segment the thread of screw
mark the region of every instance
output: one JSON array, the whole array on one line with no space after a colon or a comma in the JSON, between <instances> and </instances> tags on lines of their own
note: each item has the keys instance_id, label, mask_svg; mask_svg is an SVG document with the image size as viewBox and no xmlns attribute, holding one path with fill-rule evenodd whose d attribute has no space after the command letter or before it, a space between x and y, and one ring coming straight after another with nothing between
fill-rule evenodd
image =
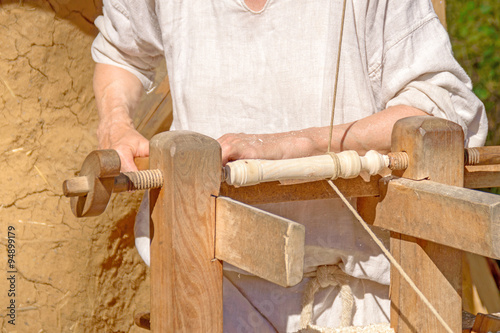
<instances>
[{"instance_id":1,"label":"thread of screw","mask_svg":"<svg viewBox=\"0 0 500 333\"><path fill-rule=\"evenodd\" d=\"M408 168L408 162L409 164L408 156L406 152L391 152L388 154L389 160L389 168L392 170L404 170Z\"/></svg>"},{"instance_id":2,"label":"thread of screw","mask_svg":"<svg viewBox=\"0 0 500 333\"><path fill-rule=\"evenodd\" d=\"M152 170L146 170L134 172L124 172L123 174L129 179L127 191L131 191L158 188L163 186L163 177L161 171L157 169Z\"/></svg>"},{"instance_id":3,"label":"thread of screw","mask_svg":"<svg viewBox=\"0 0 500 333\"><path fill-rule=\"evenodd\" d=\"M475 165L479 163L480 161L480 153L477 149L473 148L469 148L464 150L464 155L465 165Z\"/></svg>"}]
</instances>

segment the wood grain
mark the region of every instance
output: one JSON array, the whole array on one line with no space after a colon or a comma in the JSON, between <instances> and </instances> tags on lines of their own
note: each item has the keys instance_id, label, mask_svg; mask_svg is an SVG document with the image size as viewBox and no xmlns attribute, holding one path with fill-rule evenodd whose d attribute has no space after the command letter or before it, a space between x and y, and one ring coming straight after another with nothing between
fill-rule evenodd
<instances>
[{"instance_id":1,"label":"wood grain","mask_svg":"<svg viewBox=\"0 0 500 333\"><path fill-rule=\"evenodd\" d=\"M469 148L465 149L465 165L491 165L500 164L500 146L486 146L482 147Z\"/></svg>"},{"instance_id":2,"label":"wood grain","mask_svg":"<svg viewBox=\"0 0 500 333\"><path fill-rule=\"evenodd\" d=\"M446 29L447 28L446 15L446 1L444 0L432 0L432 3L435 11L438 16L441 23L445 28Z\"/></svg>"},{"instance_id":3,"label":"wood grain","mask_svg":"<svg viewBox=\"0 0 500 333\"><path fill-rule=\"evenodd\" d=\"M392 134L392 151L406 151L410 161L409 167L401 174L404 177L416 180L427 179L454 186L463 186L464 140L462 129L456 124L443 119L431 117L411 117L397 121ZM452 248L397 233L391 233L391 251L404 269L455 333L461 331L462 320L461 315L461 268L462 252ZM391 272L391 326L398 332L441 332L445 329L421 301L407 283L400 278L398 272L393 268ZM399 220L403 224L407 216L402 215ZM433 224L437 219L430 219ZM425 214L430 214L427 208Z\"/></svg>"},{"instance_id":4,"label":"wood grain","mask_svg":"<svg viewBox=\"0 0 500 333\"><path fill-rule=\"evenodd\" d=\"M300 224L224 197L218 197L216 201L216 257L246 271L279 285L286 287L295 285L301 281L303 274L305 227Z\"/></svg>"},{"instance_id":5,"label":"wood grain","mask_svg":"<svg viewBox=\"0 0 500 333\"><path fill-rule=\"evenodd\" d=\"M423 239L484 256L500 259L500 197L494 194L446 185L430 181L415 181L402 178L391 180L388 184L383 198L376 200L376 214L363 214L367 222L379 227L403 234Z\"/></svg>"},{"instance_id":6,"label":"wood grain","mask_svg":"<svg viewBox=\"0 0 500 333\"><path fill-rule=\"evenodd\" d=\"M168 77L166 75L164 78L153 91L147 94L147 98L143 98L140 103L139 107L134 110L134 114L132 116L135 128L144 136L148 139L152 138L155 134L169 130L170 127L173 120L173 106ZM161 75L164 73L158 73Z\"/></svg>"},{"instance_id":7,"label":"wood grain","mask_svg":"<svg viewBox=\"0 0 500 333\"><path fill-rule=\"evenodd\" d=\"M464 187L477 189L481 188L500 187L500 165L480 165L476 166L465 166L464 183Z\"/></svg>"},{"instance_id":8,"label":"wood grain","mask_svg":"<svg viewBox=\"0 0 500 333\"><path fill-rule=\"evenodd\" d=\"M150 143L150 167L162 170L165 181L155 200L155 192L151 191L151 201L153 232L151 247L151 327L153 332L222 332L222 264L214 258L215 206L213 196L218 195L221 173L220 145L214 140L200 134L184 131L165 132L155 136Z\"/></svg>"},{"instance_id":9,"label":"wood grain","mask_svg":"<svg viewBox=\"0 0 500 333\"><path fill-rule=\"evenodd\" d=\"M481 302L489 313L495 313L500 312L500 295L498 291L498 288L492 275L489 267L487 258L470 253L465 253L470 266L471 278L473 283L477 290Z\"/></svg>"},{"instance_id":10,"label":"wood grain","mask_svg":"<svg viewBox=\"0 0 500 333\"><path fill-rule=\"evenodd\" d=\"M87 156L82 165L80 173L80 177L87 177L88 195L80 196L73 196L70 200L72 211L76 217L83 217L98 216L106 209L113 190L114 181L114 177L120 174L120 160L118 155L115 150L108 149L106 150L97 150L93 151Z\"/></svg>"},{"instance_id":11,"label":"wood grain","mask_svg":"<svg viewBox=\"0 0 500 333\"><path fill-rule=\"evenodd\" d=\"M240 186L249 186L267 182L280 181L312 181L317 180L342 178L347 179L355 178L363 174L372 175L376 175L388 169L389 161L389 157L381 154L373 150L368 151L364 156L360 156L356 151L351 150L342 152L335 154L329 154L290 159L277 160L245 159L238 160L227 163L225 167L225 180L229 185Z\"/></svg>"},{"instance_id":12,"label":"wood grain","mask_svg":"<svg viewBox=\"0 0 500 333\"><path fill-rule=\"evenodd\" d=\"M494 316L495 315L483 314L478 314L474 322L474 326L472 328L471 332L474 333L482 333L499 332L500 330L500 317Z\"/></svg>"},{"instance_id":13,"label":"wood grain","mask_svg":"<svg viewBox=\"0 0 500 333\"><path fill-rule=\"evenodd\" d=\"M339 198L325 180L319 181L297 184L283 185L278 182L265 183L253 186L236 188L225 183L221 183L220 194L251 205L267 203L323 199L334 198ZM338 179L334 181L335 184L346 197L362 197L377 196L380 194L379 189L379 184L380 176L372 176L369 182L366 182L360 177L352 179Z\"/></svg>"}]
</instances>

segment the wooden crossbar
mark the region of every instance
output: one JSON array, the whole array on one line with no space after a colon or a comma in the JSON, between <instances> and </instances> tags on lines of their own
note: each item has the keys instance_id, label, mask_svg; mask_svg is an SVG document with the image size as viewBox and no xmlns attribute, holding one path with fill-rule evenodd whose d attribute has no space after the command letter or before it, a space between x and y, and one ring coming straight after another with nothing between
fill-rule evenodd
<instances>
[{"instance_id":1,"label":"wooden crossbar","mask_svg":"<svg viewBox=\"0 0 500 333\"><path fill-rule=\"evenodd\" d=\"M384 186L386 191L377 201L375 211L363 217L366 221L376 226L395 232L431 241L465 251L500 260L500 201L498 195L445 185L430 181L414 181L401 178L388 181Z\"/></svg>"}]
</instances>

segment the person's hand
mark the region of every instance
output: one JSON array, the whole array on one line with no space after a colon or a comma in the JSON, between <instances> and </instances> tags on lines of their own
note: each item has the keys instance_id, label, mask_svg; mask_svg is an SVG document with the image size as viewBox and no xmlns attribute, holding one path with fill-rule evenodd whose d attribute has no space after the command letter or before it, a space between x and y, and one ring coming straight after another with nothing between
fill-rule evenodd
<instances>
[{"instance_id":1,"label":"person's hand","mask_svg":"<svg viewBox=\"0 0 500 333\"><path fill-rule=\"evenodd\" d=\"M126 124L113 124L111 125L106 122L101 121L98 128L97 133L99 144L99 149L115 149L119 154L121 162L121 172L133 171L137 171L137 168L134 162L134 157L144 157L149 156L149 141L145 138L130 125Z\"/></svg>"},{"instance_id":2,"label":"person's hand","mask_svg":"<svg viewBox=\"0 0 500 333\"><path fill-rule=\"evenodd\" d=\"M149 156L149 145L148 140L135 130L132 120L130 116L137 107L144 90L140 80L133 74L127 70L112 65L97 63L95 67L94 78L93 82L94 86L95 99L100 121L97 131L97 136L100 149L114 149L118 152L121 162L121 171L125 172L130 171L136 171L137 168L134 162L134 157L144 157Z\"/></svg>"},{"instance_id":3,"label":"person's hand","mask_svg":"<svg viewBox=\"0 0 500 333\"><path fill-rule=\"evenodd\" d=\"M303 157L320 154L323 152L318 148L317 135L317 129L312 128L306 130L272 134L245 134L241 133L237 134L232 133L223 135L218 140L222 150L222 161L223 165L230 161L241 159L283 159Z\"/></svg>"}]
</instances>

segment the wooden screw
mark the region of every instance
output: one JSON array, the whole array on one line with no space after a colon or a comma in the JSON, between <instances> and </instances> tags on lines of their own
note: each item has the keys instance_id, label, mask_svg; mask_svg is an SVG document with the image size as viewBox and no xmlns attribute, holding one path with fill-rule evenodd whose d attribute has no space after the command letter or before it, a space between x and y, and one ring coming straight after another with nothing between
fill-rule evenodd
<instances>
[{"instance_id":1,"label":"wooden screw","mask_svg":"<svg viewBox=\"0 0 500 333\"><path fill-rule=\"evenodd\" d=\"M101 214L106 208L108 204L112 193L145 189L160 188L163 184L163 177L160 170L146 170L135 172L130 172L120 173L120 159L118 153L114 150L97 150L90 153L85 160L82 165L80 176L63 182L63 191L64 195L71 198L71 207L75 216L82 217L96 216Z\"/></svg>"},{"instance_id":2,"label":"wooden screw","mask_svg":"<svg viewBox=\"0 0 500 333\"><path fill-rule=\"evenodd\" d=\"M163 185L163 178L160 170L144 170L142 171L121 173L114 178L113 193L158 188ZM66 197L85 196L91 191L89 185L88 176L80 176L64 181L63 186L63 192Z\"/></svg>"}]
</instances>

